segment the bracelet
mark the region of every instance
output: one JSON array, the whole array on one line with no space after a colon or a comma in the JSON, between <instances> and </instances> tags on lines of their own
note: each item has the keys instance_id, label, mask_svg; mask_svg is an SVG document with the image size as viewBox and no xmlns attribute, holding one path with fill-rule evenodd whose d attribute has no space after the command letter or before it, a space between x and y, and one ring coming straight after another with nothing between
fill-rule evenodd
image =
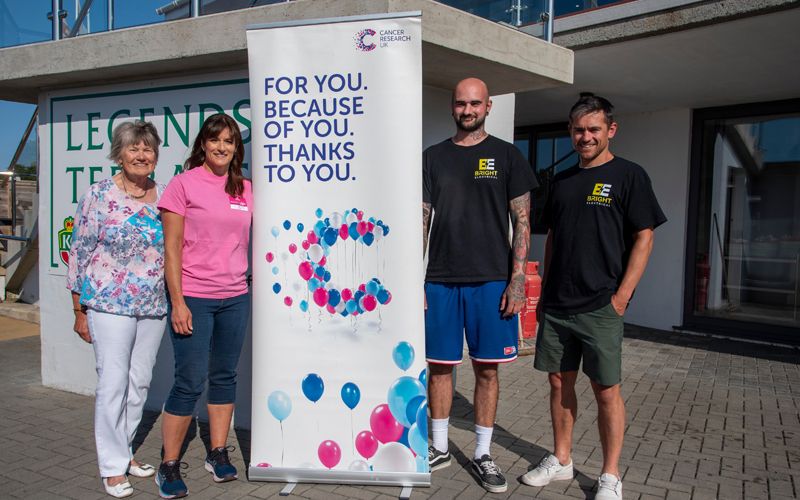
<instances>
[{"instance_id":1,"label":"bracelet","mask_svg":"<svg viewBox=\"0 0 800 500\"><path fill-rule=\"evenodd\" d=\"M76 312L81 312L85 313L86 311L86 309L82 308L73 308L73 311Z\"/></svg>"}]
</instances>

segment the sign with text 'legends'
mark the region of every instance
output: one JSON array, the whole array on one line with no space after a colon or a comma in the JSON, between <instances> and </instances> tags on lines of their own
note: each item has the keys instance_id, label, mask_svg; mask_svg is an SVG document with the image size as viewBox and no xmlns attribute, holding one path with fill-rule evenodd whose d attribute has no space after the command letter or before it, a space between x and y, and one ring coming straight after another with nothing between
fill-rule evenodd
<instances>
[{"instance_id":1,"label":"sign with text 'legends'","mask_svg":"<svg viewBox=\"0 0 800 500\"><path fill-rule=\"evenodd\" d=\"M421 207L422 90L420 17L407 14L254 28L247 31L252 115L252 165L255 200L253 240L253 365L251 479L410 485L429 484L427 453L427 410L424 342Z\"/></svg>"}]
</instances>

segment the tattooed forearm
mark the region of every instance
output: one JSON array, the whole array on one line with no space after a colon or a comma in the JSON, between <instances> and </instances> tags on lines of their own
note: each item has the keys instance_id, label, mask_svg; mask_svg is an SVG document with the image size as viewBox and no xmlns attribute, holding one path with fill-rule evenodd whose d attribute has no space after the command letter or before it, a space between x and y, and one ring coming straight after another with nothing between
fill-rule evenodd
<instances>
[{"instance_id":1,"label":"tattooed forearm","mask_svg":"<svg viewBox=\"0 0 800 500\"><path fill-rule=\"evenodd\" d=\"M524 301L524 290L525 268L527 261L529 251L530 239L530 223L529 219L530 211L530 194L527 193L511 200L509 204L509 208L513 226L512 253L512 271L508 289L509 293L509 299L513 301Z\"/></svg>"},{"instance_id":2,"label":"tattooed forearm","mask_svg":"<svg viewBox=\"0 0 800 500\"><path fill-rule=\"evenodd\" d=\"M430 203L424 203L424 201L422 205L423 217L423 257L427 250L428 244L428 240L432 207Z\"/></svg>"}]
</instances>

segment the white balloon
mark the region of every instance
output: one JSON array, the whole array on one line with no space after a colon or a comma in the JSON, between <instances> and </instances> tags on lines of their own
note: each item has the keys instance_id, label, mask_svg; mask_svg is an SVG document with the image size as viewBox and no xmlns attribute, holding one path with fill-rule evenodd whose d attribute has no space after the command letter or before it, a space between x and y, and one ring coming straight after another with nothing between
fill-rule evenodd
<instances>
[{"instance_id":1,"label":"white balloon","mask_svg":"<svg viewBox=\"0 0 800 500\"><path fill-rule=\"evenodd\" d=\"M318 244L312 244L308 250L308 255L314 263L318 263L320 261L324 254L322 247Z\"/></svg>"},{"instance_id":2,"label":"white balloon","mask_svg":"<svg viewBox=\"0 0 800 500\"><path fill-rule=\"evenodd\" d=\"M341 313L345 308L345 302L344 300L340 300L340 301L334 308L337 313Z\"/></svg>"},{"instance_id":3,"label":"white balloon","mask_svg":"<svg viewBox=\"0 0 800 500\"><path fill-rule=\"evenodd\" d=\"M416 472L417 468L415 459L410 449L398 442L391 442L381 446L372 460L373 466L373 470L377 472Z\"/></svg>"},{"instance_id":4,"label":"white balloon","mask_svg":"<svg viewBox=\"0 0 800 500\"><path fill-rule=\"evenodd\" d=\"M379 241L384 235L384 231L383 227L379 226L376 225L373 230L374 238L375 236L375 241Z\"/></svg>"},{"instance_id":5,"label":"white balloon","mask_svg":"<svg viewBox=\"0 0 800 500\"><path fill-rule=\"evenodd\" d=\"M369 471L369 466L365 461L361 460L355 460L349 465L348 470L353 471Z\"/></svg>"},{"instance_id":6,"label":"white balloon","mask_svg":"<svg viewBox=\"0 0 800 500\"><path fill-rule=\"evenodd\" d=\"M348 225L354 222L357 222L358 220L357 216L355 213L351 212L347 214L346 221Z\"/></svg>"},{"instance_id":7,"label":"white balloon","mask_svg":"<svg viewBox=\"0 0 800 500\"><path fill-rule=\"evenodd\" d=\"M334 212L329 218L330 224L333 228L337 229L341 226L343 219L342 215L338 212Z\"/></svg>"}]
</instances>

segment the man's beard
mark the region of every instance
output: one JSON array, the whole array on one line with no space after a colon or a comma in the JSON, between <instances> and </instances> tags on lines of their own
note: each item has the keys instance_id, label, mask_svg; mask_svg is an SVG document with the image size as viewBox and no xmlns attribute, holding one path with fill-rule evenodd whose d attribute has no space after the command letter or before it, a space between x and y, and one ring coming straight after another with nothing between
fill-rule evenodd
<instances>
[{"instance_id":1,"label":"man's beard","mask_svg":"<svg viewBox=\"0 0 800 500\"><path fill-rule=\"evenodd\" d=\"M458 129L467 132L472 132L477 130L481 128L485 121L485 117L481 118L476 118L470 125L465 125L461 120L465 117L455 118L455 122Z\"/></svg>"}]
</instances>

